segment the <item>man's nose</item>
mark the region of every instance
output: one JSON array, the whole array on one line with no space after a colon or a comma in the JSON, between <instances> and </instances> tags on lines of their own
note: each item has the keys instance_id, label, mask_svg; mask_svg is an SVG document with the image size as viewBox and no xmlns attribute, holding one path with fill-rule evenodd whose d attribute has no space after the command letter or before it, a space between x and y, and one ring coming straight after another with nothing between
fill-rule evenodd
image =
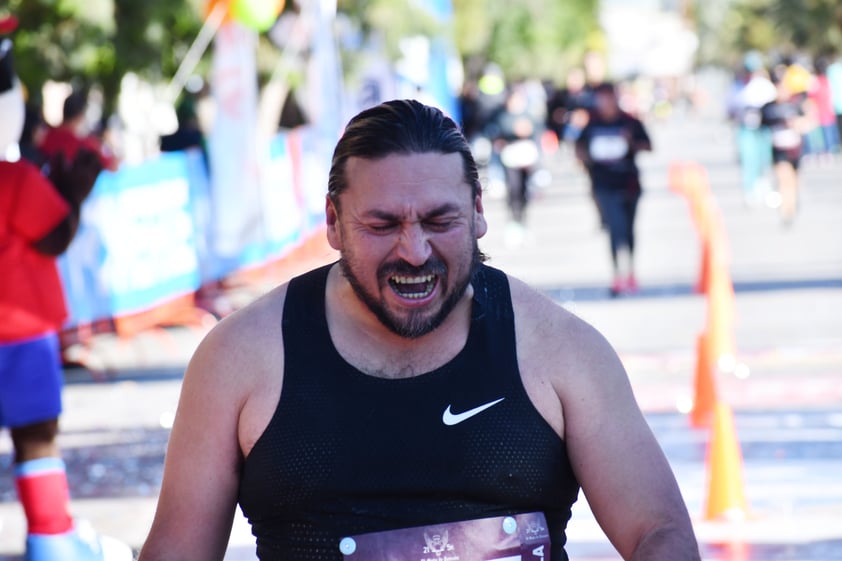
<instances>
[{"instance_id":1,"label":"man's nose","mask_svg":"<svg viewBox=\"0 0 842 561\"><path fill-rule=\"evenodd\" d=\"M431 249L427 233L424 230L419 224L410 224L402 228L398 245L398 256L410 264L419 267L425 264L428 260L431 254Z\"/></svg>"}]
</instances>

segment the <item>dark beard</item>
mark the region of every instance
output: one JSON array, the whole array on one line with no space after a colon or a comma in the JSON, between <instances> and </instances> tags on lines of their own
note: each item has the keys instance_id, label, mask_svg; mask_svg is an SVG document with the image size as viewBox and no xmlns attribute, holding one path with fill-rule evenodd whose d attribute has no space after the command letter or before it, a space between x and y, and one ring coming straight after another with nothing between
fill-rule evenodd
<instances>
[{"instance_id":1,"label":"dark beard","mask_svg":"<svg viewBox=\"0 0 842 561\"><path fill-rule=\"evenodd\" d=\"M415 339L434 331L441 325L463 297L473 277L483 260L483 256L475 240L472 253L470 270L464 278L460 279L450 294L446 297L437 313L428 319L419 313L411 312L407 320L402 320L390 314L381 300L367 292L353 272L344 254L339 260L340 270L349 283L356 295L386 328L402 338ZM403 261L384 264L377 272L378 282L389 274L404 274L412 276L422 276L426 274L437 274L442 287L447 285L446 269L445 264L436 258L432 258L421 267L415 267Z\"/></svg>"}]
</instances>

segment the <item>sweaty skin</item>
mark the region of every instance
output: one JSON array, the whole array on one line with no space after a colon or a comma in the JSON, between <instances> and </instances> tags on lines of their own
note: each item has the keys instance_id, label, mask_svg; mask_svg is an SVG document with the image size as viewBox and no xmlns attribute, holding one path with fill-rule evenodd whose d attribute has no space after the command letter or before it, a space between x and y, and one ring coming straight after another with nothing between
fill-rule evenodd
<instances>
[{"instance_id":1,"label":"sweaty skin","mask_svg":"<svg viewBox=\"0 0 842 561\"><path fill-rule=\"evenodd\" d=\"M518 362L526 390L541 415L566 442L572 465L600 525L625 560L698 561L699 554L687 511L666 460L637 407L623 367L608 343L591 327L523 283L510 277L516 330ZM220 322L200 346L188 367L167 456L158 512L139 561L221 560L225 552L236 502L240 467L275 412L283 383L282 312L287 285L282 285L241 311ZM473 244L486 230L481 197L472 198L470 188L463 181L458 155L414 154L388 156L377 161L351 160L348 167L349 188L341 196L341 212L327 202L328 240L346 256L350 251L359 280L399 320L413 314L432 315L441 307L445 293L468 266ZM409 340L392 332L358 297L336 265L329 274L326 295L328 327L334 344L345 360L368 375L387 377L412 376L433 370L451 360L465 344L469 330L472 292L469 287L440 326L426 334ZM448 268L447 281L421 307L403 300L375 274L380 264L397 259L421 264L432 255L443 261ZM389 216L386 225L368 218Z\"/></svg>"}]
</instances>

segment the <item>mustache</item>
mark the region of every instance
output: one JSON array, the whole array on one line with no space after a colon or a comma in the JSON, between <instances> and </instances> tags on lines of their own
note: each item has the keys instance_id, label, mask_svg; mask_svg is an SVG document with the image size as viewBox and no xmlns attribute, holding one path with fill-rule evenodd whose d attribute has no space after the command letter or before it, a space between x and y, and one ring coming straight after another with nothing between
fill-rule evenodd
<instances>
[{"instance_id":1,"label":"mustache","mask_svg":"<svg viewBox=\"0 0 842 561\"><path fill-rule=\"evenodd\" d=\"M447 272L447 268L443 261L432 256L427 262L420 266L415 266L403 260L398 260L382 264L378 269L378 277L382 278L396 275L407 276L416 276L433 275L442 276Z\"/></svg>"}]
</instances>

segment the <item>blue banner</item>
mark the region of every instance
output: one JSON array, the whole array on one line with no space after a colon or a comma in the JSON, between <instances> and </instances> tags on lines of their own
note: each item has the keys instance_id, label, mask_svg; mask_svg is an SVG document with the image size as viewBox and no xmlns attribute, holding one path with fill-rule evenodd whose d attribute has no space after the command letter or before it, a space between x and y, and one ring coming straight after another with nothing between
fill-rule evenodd
<instances>
[{"instance_id":1,"label":"blue banner","mask_svg":"<svg viewBox=\"0 0 842 561\"><path fill-rule=\"evenodd\" d=\"M80 229L73 243L60 261L72 323L77 323L138 312L151 308L176 296L195 291L200 284L196 229L192 212L187 157L184 153L171 153L139 166L126 167L117 172L105 172L100 175L91 195L83 207Z\"/></svg>"},{"instance_id":2,"label":"blue banner","mask_svg":"<svg viewBox=\"0 0 842 561\"><path fill-rule=\"evenodd\" d=\"M171 152L137 166L126 166L115 172L103 172L82 208L80 227L70 249L58 260L70 313L69 326L146 311L241 269L258 266L283 256L323 223L328 161L324 149L335 140L323 137L313 129L302 129L288 135L278 135L270 143L260 170L259 190L261 209L255 229L258 235L235 255L220 255L213 238L218 232L214 225L220 217L232 213L232 209L214 208L207 163L201 151ZM292 136L298 149L291 150Z\"/></svg>"}]
</instances>

